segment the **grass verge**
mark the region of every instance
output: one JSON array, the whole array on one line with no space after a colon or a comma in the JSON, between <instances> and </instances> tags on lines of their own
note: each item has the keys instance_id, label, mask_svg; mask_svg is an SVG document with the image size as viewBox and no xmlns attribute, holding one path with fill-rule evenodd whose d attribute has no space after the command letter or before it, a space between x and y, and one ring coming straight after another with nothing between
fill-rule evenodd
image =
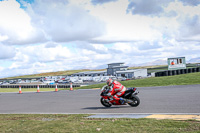
<instances>
[{"instance_id":1,"label":"grass verge","mask_svg":"<svg viewBox=\"0 0 200 133\"><path fill-rule=\"evenodd\" d=\"M194 120L186 121L164 120L147 119L145 118L138 119L120 118L104 119L97 118L93 119L86 118L88 114L67 115L63 114L10 114L12 115L0 114L0 132L25 132L38 133L43 132L41 133L54 132L71 132L75 133L78 132L85 133L104 132L108 132L117 133L121 132L126 133L134 132L153 133L161 133L159 132L165 133L174 132L178 133L187 132L192 132L196 133L200 131L200 122Z\"/></svg>"}]
</instances>

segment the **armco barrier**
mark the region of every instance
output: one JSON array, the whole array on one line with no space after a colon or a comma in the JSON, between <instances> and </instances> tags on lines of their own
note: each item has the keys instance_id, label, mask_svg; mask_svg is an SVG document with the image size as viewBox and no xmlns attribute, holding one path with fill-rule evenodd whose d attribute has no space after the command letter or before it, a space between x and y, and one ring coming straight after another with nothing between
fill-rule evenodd
<instances>
[{"instance_id":1,"label":"armco barrier","mask_svg":"<svg viewBox=\"0 0 200 133\"><path fill-rule=\"evenodd\" d=\"M19 86L21 86L21 88L37 88L37 85L4 85L0 85L0 88L19 88ZM40 88L54 88L57 86L55 85L39 85ZM70 85L57 85L58 88L70 88ZM73 87L80 87L80 85L78 84L72 84Z\"/></svg>"},{"instance_id":2,"label":"armco barrier","mask_svg":"<svg viewBox=\"0 0 200 133\"><path fill-rule=\"evenodd\" d=\"M190 68L186 69L172 70L163 71L157 72L155 73L155 77L166 76L171 76L175 75L184 74L191 73L200 72L200 67L196 67L198 68Z\"/></svg>"}]
</instances>

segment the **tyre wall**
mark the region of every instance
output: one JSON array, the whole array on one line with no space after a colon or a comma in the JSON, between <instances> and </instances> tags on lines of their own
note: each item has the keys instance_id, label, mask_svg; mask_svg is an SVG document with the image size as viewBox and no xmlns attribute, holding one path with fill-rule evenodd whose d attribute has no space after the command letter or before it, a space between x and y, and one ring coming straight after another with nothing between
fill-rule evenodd
<instances>
[{"instance_id":1,"label":"tyre wall","mask_svg":"<svg viewBox=\"0 0 200 133\"><path fill-rule=\"evenodd\" d=\"M155 77L166 76L171 76L175 75L184 74L191 73L200 72L200 67L196 67L198 68L192 68L184 69L174 70L170 70L158 72L155 73Z\"/></svg>"}]
</instances>

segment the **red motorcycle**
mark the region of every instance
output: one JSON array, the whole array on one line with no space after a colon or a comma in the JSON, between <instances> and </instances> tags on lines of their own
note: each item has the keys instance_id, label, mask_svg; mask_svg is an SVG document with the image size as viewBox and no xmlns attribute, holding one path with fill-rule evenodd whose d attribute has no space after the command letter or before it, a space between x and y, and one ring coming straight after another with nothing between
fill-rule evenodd
<instances>
[{"instance_id":1,"label":"red motorcycle","mask_svg":"<svg viewBox=\"0 0 200 133\"><path fill-rule=\"evenodd\" d=\"M125 102L124 104L121 104L120 100L113 99L115 100L110 101L111 97L107 96L107 94L109 91L109 90L108 86L104 86L103 88L102 86L100 97L101 95L101 99L100 100L102 105L106 107L111 107L113 105L124 105L128 104L133 107L137 107L140 103L140 100L138 96L135 96L140 92L137 90L138 89L134 87L128 88L127 89L125 92L125 93L122 97Z\"/></svg>"}]
</instances>

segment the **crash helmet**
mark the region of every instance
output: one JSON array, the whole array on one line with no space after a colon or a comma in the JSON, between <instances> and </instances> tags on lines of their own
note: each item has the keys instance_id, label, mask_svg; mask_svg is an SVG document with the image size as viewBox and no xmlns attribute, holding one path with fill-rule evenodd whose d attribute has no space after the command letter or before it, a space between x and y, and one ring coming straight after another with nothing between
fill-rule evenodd
<instances>
[{"instance_id":1,"label":"crash helmet","mask_svg":"<svg viewBox=\"0 0 200 133\"><path fill-rule=\"evenodd\" d=\"M114 81L110 78L109 78L106 83L107 83L108 86L111 86L113 82Z\"/></svg>"}]
</instances>

